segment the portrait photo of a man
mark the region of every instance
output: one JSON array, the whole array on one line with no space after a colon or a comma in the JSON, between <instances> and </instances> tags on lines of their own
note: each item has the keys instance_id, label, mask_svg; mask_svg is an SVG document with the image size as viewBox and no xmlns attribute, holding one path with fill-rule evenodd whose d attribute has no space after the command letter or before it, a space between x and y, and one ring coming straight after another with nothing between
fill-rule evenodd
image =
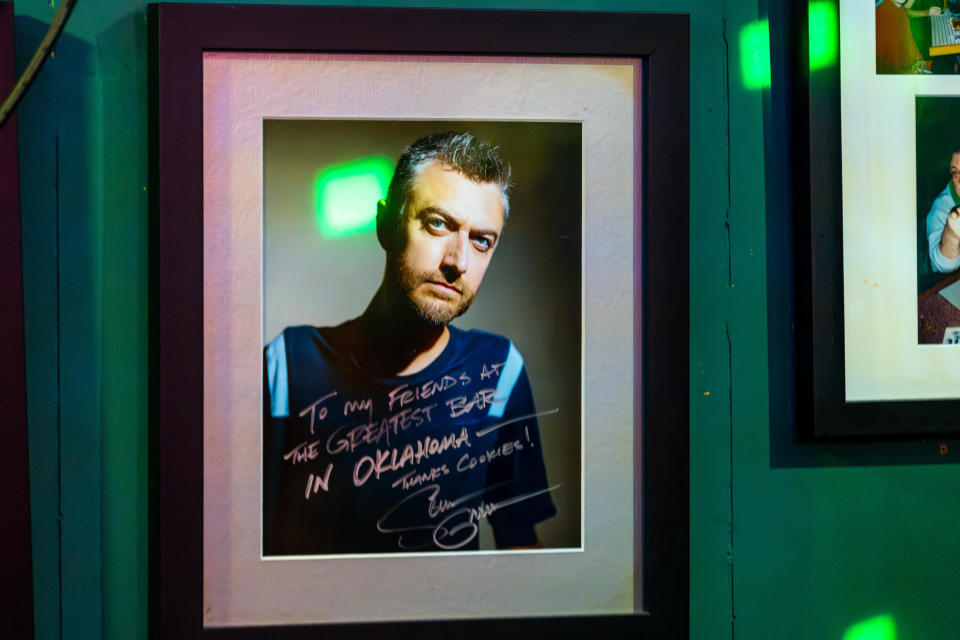
<instances>
[{"instance_id":1,"label":"portrait photo of a man","mask_svg":"<svg viewBox=\"0 0 960 640\"><path fill-rule=\"evenodd\" d=\"M582 220L581 132L579 123L304 120L264 120L264 325L262 550L264 557L561 548L581 545L581 254Z\"/></svg>"}]
</instances>

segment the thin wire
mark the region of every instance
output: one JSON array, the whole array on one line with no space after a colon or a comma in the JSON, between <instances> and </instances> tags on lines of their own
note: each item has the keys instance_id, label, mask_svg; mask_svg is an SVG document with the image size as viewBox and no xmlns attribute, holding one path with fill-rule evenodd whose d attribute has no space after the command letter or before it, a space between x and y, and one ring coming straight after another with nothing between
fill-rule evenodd
<instances>
[{"instance_id":1,"label":"thin wire","mask_svg":"<svg viewBox=\"0 0 960 640\"><path fill-rule=\"evenodd\" d=\"M55 15L45 36L23 73L0 109L0 126L1 128L16 107L42 67L63 29L76 1L74 0L64 0Z\"/></svg>"}]
</instances>

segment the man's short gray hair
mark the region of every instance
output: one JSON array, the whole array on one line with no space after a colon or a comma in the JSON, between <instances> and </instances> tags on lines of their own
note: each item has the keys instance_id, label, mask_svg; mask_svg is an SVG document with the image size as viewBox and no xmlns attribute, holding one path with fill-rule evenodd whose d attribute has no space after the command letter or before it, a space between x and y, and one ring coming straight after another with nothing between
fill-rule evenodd
<instances>
[{"instance_id":1,"label":"man's short gray hair","mask_svg":"<svg viewBox=\"0 0 960 640\"><path fill-rule=\"evenodd\" d=\"M388 190L384 212L385 219L377 221L378 229L395 231L401 228L403 211L417 175L433 162L457 171L474 182L495 184L500 190L505 222L509 213L509 195L511 168L501 155L498 147L467 132L451 132L430 134L421 138L406 147L400 157Z\"/></svg>"}]
</instances>

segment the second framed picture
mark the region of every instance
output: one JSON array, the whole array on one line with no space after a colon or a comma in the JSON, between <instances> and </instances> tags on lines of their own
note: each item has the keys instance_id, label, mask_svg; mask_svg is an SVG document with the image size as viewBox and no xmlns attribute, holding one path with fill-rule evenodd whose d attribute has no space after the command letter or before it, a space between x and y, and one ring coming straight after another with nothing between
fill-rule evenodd
<instances>
[{"instance_id":1,"label":"second framed picture","mask_svg":"<svg viewBox=\"0 0 960 640\"><path fill-rule=\"evenodd\" d=\"M960 309L957 280L960 261L960 202L960 139L953 132L960 95L957 82L960 23L955 3L878 2L873 17L859 3L840 0L838 13L822 11L807 16L822 23L797 31L823 36L839 25L839 60L809 71L809 163L810 223L799 246L809 245L810 278L801 285L797 301L801 322L801 359L801 376L810 393L801 399L801 412L809 409L815 435L829 437L918 436L958 432L960 369L957 365ZM810 41L810 47L830 50L830 43ZM833 5L817 2L819 9Z\"/></svg>"}]
</instances>

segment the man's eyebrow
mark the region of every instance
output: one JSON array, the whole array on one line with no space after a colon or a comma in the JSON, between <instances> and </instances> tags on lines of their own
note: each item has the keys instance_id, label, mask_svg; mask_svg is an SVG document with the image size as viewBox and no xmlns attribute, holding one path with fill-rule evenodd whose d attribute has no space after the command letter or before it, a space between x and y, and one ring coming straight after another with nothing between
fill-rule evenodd
<instances>
[{"instance_id":1,"label":"man's eyebrow","mask_svg":"<svg viewBox=\"0 0 960 640\"><path fill-rule=\"evenodd\" d=\"M444 208L434 205L429 205L415 212L417 217L422 217L428 215L439 215L451 221L457 222L459 224L461 223L456 217Z\"/></svg>"}]
</instances>

